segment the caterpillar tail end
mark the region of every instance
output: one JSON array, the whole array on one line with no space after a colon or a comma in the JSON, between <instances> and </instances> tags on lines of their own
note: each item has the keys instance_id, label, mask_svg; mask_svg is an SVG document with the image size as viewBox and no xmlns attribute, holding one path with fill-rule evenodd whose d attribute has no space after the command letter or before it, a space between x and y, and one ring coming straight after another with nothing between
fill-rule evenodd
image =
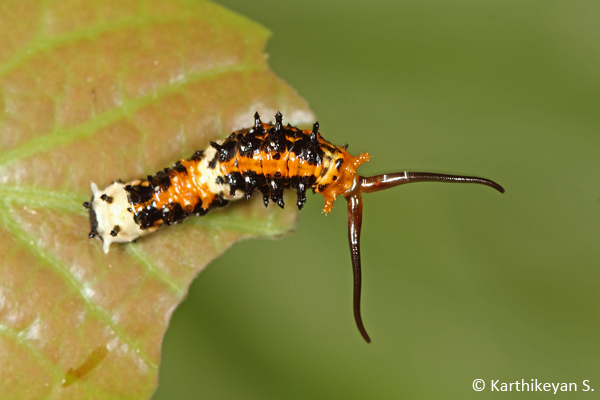
<instances>
[{"instance_id":1,"label":"caterpillar tail end","mask_svg":"<svg viewBox=\"0 0 600 400\"><path fill-rule=\"evenodd\" d=\"M130 242L149 232L149 230L143 230L135 221L134 215L125 188L126 184L119 182L115 182L107 187L103 190L99 190L97 185L92 182L91 189L93 194L92 199L88 204L91 228L90 237L98 236L103 240L103 252L107 255L113 242L122 243Z\"/></svg>"}]
</instances>

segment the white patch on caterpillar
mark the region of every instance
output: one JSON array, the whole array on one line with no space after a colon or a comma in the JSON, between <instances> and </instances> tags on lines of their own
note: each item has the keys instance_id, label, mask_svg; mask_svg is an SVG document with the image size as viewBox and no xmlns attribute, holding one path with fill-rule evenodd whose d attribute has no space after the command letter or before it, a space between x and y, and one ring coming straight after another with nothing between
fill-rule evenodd
<instances>
[{"instance_id":1,"label":"white patch on caterpillar","mask_svg":"<svg viewBox=\"0 0 600 400\"><path fill-rule=\"evenodd\" d=\"M91 187L93 194L93 198L91 203L91 207L95 214L97 225L96 229L97 233L103 240L103 251L108 254L110 245L113 242L121 243L130 242L155 230L142 230L135 221L133 213L127 210L133 206L129 202L127 193L124 189L126 185L122 183L115 182L103 190L99 190L96 184L92 182ZM119 230L116 236L112 236L111 231L118 225ZM113 200L109 202L100 198L104 194Z\"/></svg>"},{"instance_id":2,"label":"white patch on caterpillar","mask_svg":"<svg viewBox=\"0 0 600 400\"><path fill-rule=\"evenodd\" d=\"M230 196L230 185L227 183L218 184L216 178L223 177L220 162L217 160L215 168L209 168L209 165L217 153L216 149L210 145L204 153L204 158L198 163L196 179L197 180L196 185L200 187L205 183L208 187L210 192L214 194L218 194L222 193L225 200L234 200L241 199L244 194L241 190L236 192L235 196ZM220 141L216 144L221 144L224 142Z\"/></svg>"}]
</instances>

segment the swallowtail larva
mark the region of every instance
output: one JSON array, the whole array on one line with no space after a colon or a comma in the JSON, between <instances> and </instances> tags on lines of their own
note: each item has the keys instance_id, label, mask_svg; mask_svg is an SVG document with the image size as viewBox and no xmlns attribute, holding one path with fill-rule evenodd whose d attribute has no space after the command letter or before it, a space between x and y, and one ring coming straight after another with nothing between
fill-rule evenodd
<instances>
[{"instance_id":1,"label":"swallowtail larva","mask_svg":"<svg viewBox=\"0 0 600 400\"><path fill-rule=\"evenodd\" d=\"M324 213L329 213L337 196L342 195L348 202L348 234L354 278L354 315L357 326L363 338L370 342L360 314L361 279L360 238L362 215L362 193L371 193L407 183L430 181L483 184L504 193L504 189L493 181L478 177L416 172L402 172L366 177L359 176L356 171L360 165L369 160L369 153L363 153L355 157L349 154L344 147L331 144L320 135L318 122L314 124L312 130L302 130L282 123L282 114L277 112L275 124L261 122L257 112L253 126L234 132L222 142L213 142L205 151L196 151L188 160L182 159L173 166L146 178L134 180L126 183L116 182L100 191L95 184L91 184L93 195L91 201L83 204L90 212L91 227L90 238L97 236L102 239L104 252L108 253L111 243L125 243L154 232L161 227L181 222L189 216L200 216L215 208L224 206L230 201L251 197L256 190L261 192L266 206L270 200L284 208L283 189L294 189L297 193L297 205L300 210L305 202L306 189L322 194L325 200Z\"/></svg>"}]
</instances>

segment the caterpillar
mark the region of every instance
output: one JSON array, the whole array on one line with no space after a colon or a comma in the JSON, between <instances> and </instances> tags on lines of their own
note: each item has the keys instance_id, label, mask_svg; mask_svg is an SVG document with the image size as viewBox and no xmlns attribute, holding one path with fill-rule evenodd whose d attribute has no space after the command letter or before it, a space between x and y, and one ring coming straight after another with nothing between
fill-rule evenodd
<instances>
[{"instance_id":1,"label":"caterpillar","mask_svg":"<svg viewBox=\"0 0 600 400\"><path fill-rule=\"evenodd\" d=\"M230 201L243 198L250 199L255 191L261 192L265 206L271 201L284 208L283 190L294 189L297 193L296 206L301 210L305 202L308 188L323 196L325 201L323 213L329 213L337 196L343 196L348 202L348 236L353 272L353 308L355 321L359 331L366 342L372 341L365 329L360 312L361 278L360 238L363 206L362 193L371 193L408 183L429 181L483 184L504 193L503 187L493 181L479 177L417 172L403 172L364 177L357 174L358 167L369 160L369 153L362 153L355 157L346 152L347 146L336 146L325 140L320 134L319 123L315 122L311 130L301 130L288 124L284 127L282 113L275 114L275 124L262 122L258 113L254 114L254 126L233 132L223 142L211 142L207 150L195 152L189 159L181 159L172 166L147 177L127 182L117 181L100 191L93 181L91 187L93 194L91 201L83 204L89 211L91 230L88 236L102 238L104 252L108 254L111 243L127 243L154 232L162 227L181 222L189 216L202 216L214 208L223 207Z\"/></svg>"}]
</instances>

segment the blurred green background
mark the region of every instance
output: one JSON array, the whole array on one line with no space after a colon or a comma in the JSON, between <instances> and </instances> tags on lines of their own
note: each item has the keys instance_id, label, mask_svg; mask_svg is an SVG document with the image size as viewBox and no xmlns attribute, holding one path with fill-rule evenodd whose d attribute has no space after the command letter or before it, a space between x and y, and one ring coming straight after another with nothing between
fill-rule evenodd
<instances>
[{"instance_id":1,"label":"blurred green background","mask_svg":"<svg viewBox=\"0 0 600 400\"><path fill-rule=\"evenodd\" d=\"M365 345L354 324L352 313L352 283L344 200L339 200L330 216L321 215L322 197L310 195L295 233L278 241L256 240L236 245L195 280L187 300L177 309L165 338L159 387L153 399L455 399L491 397L490 380L513 381L576 382L578 393L560 393L560 398L597 398L600 391L599 251L600 223L600 3L596 1L408 1L386 0L331 2L315 1L221 0L221 4L268 27L274 34L267 47L272 68L308 99L318 117L324 137L335 144L349 143L351 154L369 151L373 159L359 170L364 175L408 170L478 175L499 181L508 191L503 195L483 186L423 183L365 196L363 231L363 318L374 343ZM485 379L486 390L476 393L471 385L474 379ZM514 392L500 396L526 398L541 394ZM582 392L586 378L595 392Z\"/></svg>"}]
</instances>

